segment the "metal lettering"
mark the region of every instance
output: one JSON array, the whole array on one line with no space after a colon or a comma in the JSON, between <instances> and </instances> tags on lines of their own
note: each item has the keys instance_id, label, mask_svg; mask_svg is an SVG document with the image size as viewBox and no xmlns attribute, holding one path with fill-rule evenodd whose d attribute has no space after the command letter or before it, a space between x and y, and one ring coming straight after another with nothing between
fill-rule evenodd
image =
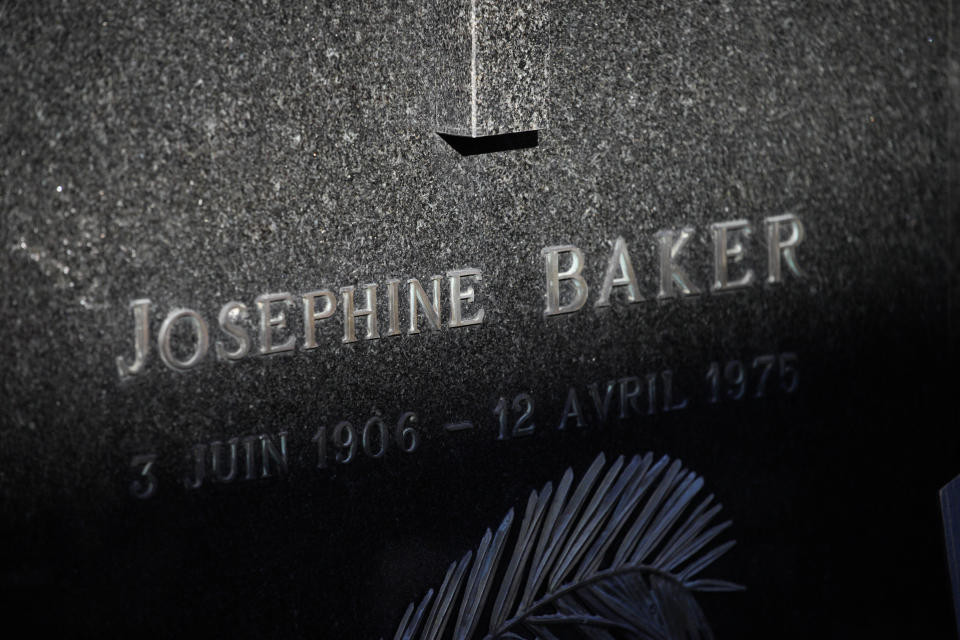
<instances>
[{"instance_id":1,"label":"metal lettering","mask_svg":"<svg viewBox=\"0 0 960 640\"><path fill-rule=\"evenodd\" d=\"M581 273L584 264L583 253L579 248L571 245L545 247L541 253L545 260L546 284L545 300L547 304L543 315L548 316L574 312L582 308L586 301L589 288ZM560 296L560 280L570 280L574 291L573 299L566 304L561 305ZM560 253L571 253L571 265L564 273L559 271Z\"/></svg>"},{"instance_id":2,"label":"metal lettering","mask_svg":"<svg viewBox=\"0 0 960 640\"><path fill-rule=\"evenodd\" d=\"M244 437L242 440L244 446L245 458L245 480L252 480L256 478L255 463L254 443L259 440L259 436L254 435Z\"/></svg>"},{"instance_id":3,"label":"metal lettering","mask_svg":"<svg viewBox=\"0 0 960 640\"><path fill-rule=\"evenodd\" d=\"M135 469L139 468L139 473L137 478L133 480L129 486L130 495L138 499L146 499L154 495L157 488L157 480L152 470L152 467L156 460L157 456L156 454L135 455L131 462L131 468Z\"/></svg>"},{"instance_id":4,"label":"metal lettering","mask_svg":"<svg viewBox=\"0 0 960 640\"><path fill-rule=\"evenodd\" d=\"M302 295L303 303L303 320L305 337L303 347L305 349L312 349L317 347L316 334L316 321L326 319L332 316L336 312L337 302L334 293L327 289L308 292ZM316 311L316 300L321 297L325 299L324 308L320 312Z\"/></svg>"},{"instance_id":5,"label":"metal lettering","mask_svg":"<svg viewBox=\"0 0 960 640\"><path fill-rule=\"evenodd\" d=\"M399 327L399 288L400 280L392 279L386 282L388 298L388 329L387 336L396 336L402 333Z\"/></svg>"},{"instance_id":6,"label":"metal lettering","mask_svg":"<svg viewBox=\"0 0 960 640\"><path fill-rule=\"evenodd\" d=\"M743 244L740 240L734 239L731 245L731 234L740 233L747 238L751 232L750 223L746 220L726 221L710 225L714 243L714 281L711 287L714 292L727 291L747 286L753 281L754 275L752 269L748 269L738 280L730 281L728 271L729 261L738 262L742 260L744 252Z\"/></svg>"},{"instance_id":7,"label":"metal lettering","mask_svg":"<svg viewBox=\"0 0 960 640\"><path fill-rule=\"evenodd\" d=\"M387 449L388 437L388 429L386 423L379 416L374 416L369 419L365 425L362 432L362 448L364 452L368 457L375 458L383 457ZM378 432L377 439L378 444L375 449L371 433L375 430Z\"/></svg>"},{"instance_id":8,"label":"metal lettering","mask_svg":"<svg viewBox=\"0 0 960 640\"><path fill-rule=\"evenodd\" d=\"M286 475L288 471L287 450L287 432L283 431L278 434L279 438L279 451L271 436L262 433L259 437L261 444L261 477L266 478L271 477L271 460L277 468L279 475Z\"/></svg>"},{"instance_id":9,"label":"metal lettering","mask_svg":"<svg viewBox=\"0 0 960 640\"><path fill-rule=\"evenodd\" d=\"M193 458L194 476L192 479L187 476L183 477L184 486L188 489L197 489L202 486L205 478L205 461L206 445L199 444L193 447Z\"/></svg>"},{"instance_id":10,"label":"metal lettering","mask_svg":"<svg viewBox=\"0 0 960 640\"><path fill-rule=\"evenodd\" d=\"M610 405L616 388L616 381L612 380L606 384L603 398L601 399L598 383L593 383L589 385L588 390L590 394L601 425L608 423Z\"/></svg>"},{"instance_id":11,"label":"metal lettering","mask_svg":"<svg viewBox=\"0 0 960 640\"><path fill-rule=\"evenodd\" d=\"M620 390L620 412L619 416L622 420L628 417L628 403L635 413L639 414L640 410L637 404L638 398L642 390L642 385L637 377L631 376L619 380Z\"/></svg>"},{"instance_id":12,"label":"metal lettering","mask_svg":"<svg viewBox=\"0 0 960 640\"><path fill-rule=\"evenodd\" d=\"M376 284L371 283L364 286L366 305L363 309L356 309L354 302L355 287L351 286L344 287L340 289L342 300L344 319L344 332L343 343L351 343L357 341L355 329L355 318L366 316L367 324L366 340L379 338L376 308Z\"/></svg>"},{"instance_id":13,"label":"metal lettering","mask_svg":"<svg viewBox=\"0 0 960 640\"><path fill-rule=\"evenodd\" d=\"M797 263L795 248L804 240L805 230L801 221L793 213L769 217L764 220L768 252L768 273L767 282L773 284L782 281L782 268L781 259L792 273L799 277L803 275ZM781 230L782 226L790 226L790 235L786 240L781 239Z\"/></svg>"},{"instance_id":14,"label":"metal lettering","mask_svg":"<svg viewBox=\"0 0 960 640\"><path fill-rule=\"evenodd\" d=\"M272 327L286 328L286 313L282 310L275 316L271 316L271 304L281 302L288 306L293 306L293 296L289 293L279 293L275 294L265 294L257 297L255 301L260 317L260 353L265 355L294 350L296 337L291 334L283 344L273 345Z\"/></svg>"},{"instance_id":15,"label":"metal lettering","mask_svg":"<svg viewBox=\"0 0 960 640\"><path fill-rule=\"evenodd\" d=\"M412 278L407 281L409 289L409 334L421 333L418 327L418 301L429 327L434 330L440 329L440 293L442 276L436 275L431 278L432 283L433 299L431 303L418 279Z\"/></svg>"},{"instance_id":16,"label":"metal lettering","mask_svg":"<svg viewBox=\"0 0 960 640\"><path fill-rule=\"evenodd\" d=\"M673 398L674 394L673 377L673 372L670 370L666 370L660 373L664 384L663 397L663 408L664 412L679 410L686 408L689 399L685 398L674 403Z\"/></svg>"},{"instance_id":17,"label":"metal lettering","mask_svg":"<svg viewBox=\"0 0 960 640\"><path fill-rule=\"evenodd\" d=\"M224 468L225 464L222 458L222 453L223 443L219 441L211 442L209 446L211 453L211 468L213 480L217 482L227 483L233 481L237 474L237 458L239 438L232 438L228 441L229 451L229 470L224 474Z\"/></svg>"},{"instance_id":18,"label":"metal lettering","mask_svg":"<svg viewBox=\"0 0 960 640\"><path fill-rule=\"evenodd\" d=\"M131 364L127 364L122 356L118 356L116 360L119 372L121 378L141 373L145 366L149 350L149 309L152 302L148 299L136 299L129 304L134 316L134 359Z\"/></svg>"},{"instance_id":19,"label":"metal lettering","mask_svg":"<svg viewBox=\"0 0 960 640\"><path fill-rule=\"evenodd\" d=\"M199 313L190 309L178 309L171 312L166 318L161 326L158 339L161 360L169 367L175 370L185 370L197 365L207 353L209 346L209 337L207 323ZM196 346L193 354L187 360L179 360L174 356L171 343L171 335L174 324L184 318L188 319L193 327L196 337Z\"/></svg>"},{"instance_id":20,"label":"metal lettering","mask_svg":"<svg viewBox=\"0 0 960 640\"><path fill-rule=\"evenodd\" d=\"M245 304L232 300L223 306L218 316L218 323L221 330L236 340L238 347L233 351L228 351L222 343L218 341L215 349L218 358L222 360L237 360L247 355L250 349L251 341L248 332L239 322L241 318L246 317L247 309Z\"/></svg>"},{"instance_id":21,"label":"metal lettering","mask_svg":"<svg viewBox=\"0 0 960 640\"><path fill-rule=\"evenodd\" d=\"M581 428L585 426L579 401L575 388L571 387L568 392L558 430L565 430L568 418L576 417L576 426Z\"/></svg>"},{"instance_id":22,"label":"metal lettering","mask_svg":"<svg viewBox=\"0 0 960 640\"><path fill-rule=\"evenodd\" d=\"M450 296L450 308L449 327L453 328L481 324L484 317L484 309L480 308L472 317L463 318L461 305L463 301L470 303L474 302L475 295L473 285L469 286L465 289L461 289L461 278L472 277L479 283L482 279L481 270L468 268L459 270L448 271L445 275L449 278Z\"/></svg>"},{"instance_id":23,"label":"metal lettering","mask_svg":"<svg viewBox=\"0 0 960 640\"><path fill-rule=\"evenodd\" d=\"M683 295L690 295L700 293L699 289L690 282L690 278L683 269L676 264L677 258L680 252L686 245L694 232L693 227L685 227L678 232L673 230L667 230L659 231L655 236L657 240L659 249L659 261L660 273L658 299L676 297L678 289Z\"/></svg>"},{"instance_id":24,"label":"metal lettering","mask_svg":"<svg viewBox=\"0 0 960 640\"><path fill-rule=\"evenodd\" d=\"M599 307L611 305L609 300L613 287L627 286L627 299L631 304L643 300L639 292L638 284L634 269L624 240L622 236L617 236L613 251L609 260L599 299L595 306ZM616 275L619 270L620 276Z\"/></svg>"},{"instance_id":25,"label":"metal lettering","mask_svg":"<svg viewBox=\"0 0 960 640\"><path fill-rule=\"evenodd\" d=\"M652 415L656 413L656 385L657 375L654 373L650 373L645 376L647 385L648 407L647 415Z\"/></svg>"}]
</instances>

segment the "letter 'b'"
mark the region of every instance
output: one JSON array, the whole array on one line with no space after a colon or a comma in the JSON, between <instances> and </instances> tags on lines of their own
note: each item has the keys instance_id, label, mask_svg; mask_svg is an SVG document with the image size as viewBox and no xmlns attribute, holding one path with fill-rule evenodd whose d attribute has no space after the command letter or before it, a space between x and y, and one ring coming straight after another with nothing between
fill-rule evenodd
<instances>
[{"instance_id":1,"label":"letter 'b'","mask_svg":"<svg viewBox=\"0 0 960 640\"><path fill-rule=\"evenodd\" d=\"M588 293L588 286L581 273L584 261L582 251L576 247L571 245L545 247L541 252L545 259L546 279L546 291L545 295L546 305L544 315L549 316L574 312L582 308L586 301ZM571 281L574 297L565 304L560 303L560 280L567 280ZM570 253L572 262L567 270L560 272L559 267L561 253Z\"/></svg>"}]
</instances>

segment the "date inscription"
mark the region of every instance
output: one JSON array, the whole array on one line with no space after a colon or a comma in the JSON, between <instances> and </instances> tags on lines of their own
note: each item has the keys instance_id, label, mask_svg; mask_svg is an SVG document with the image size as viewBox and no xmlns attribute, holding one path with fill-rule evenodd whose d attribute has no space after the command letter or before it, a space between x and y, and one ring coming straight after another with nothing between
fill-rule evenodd
<instances>
[{"instance_id":1,"label":"date inscription","mask_svg":"<svg viewBox=\"0 0 960 640\"><path fill-rule=\"evenodd\" d=\"M699 388L681 389L673 368L638 376L630 376L592 383L583 388L569 387L566 392L562 412L549 423L558 431L609 424L614 418L625 419L684 410L699 403L709 405L752 398L761 398L774 394L794 394L800 387L799 359L796 353L785 352L778 354L766 354L748 360L734 359L711 362L705 371ZM497 441L534 435L538 421L533 398L528 393L519 393L510 401L505 397L499 398L493 412L496 422Z\"/></svg>"},{"instance_id":2,"label":"date inscription","mask_svg":"<svg viewBox=\"0 0 960 640\"><path fill-rule=\"evenodd\" d=\"M617 420L628 420L685 410L695 406L713 407L776 395L791 395L800 389L799 356L792 351L712 361L697 373L669 368L640 375L624 376L580 386L571 386L550 398L546 406L563 408L538 412L535 397L527 391L501 396L490 402L486 418L424 425L416 411L403 411L393 416L373 415L362 421L340 420L314 427L309 447L302 447L302 455L293 457L291 432L265 433L199 443L191 447L177 484L192 492L206 486L259 482L287 476L294 461L312 460L308 466L321 471L351 464L360 459L378 460L393 456L409 456L421 451L426 431L455 442L459 434L481 429L500 442L574 430L603 427ZM154 497L160 485L157 453L144 453L131 457L128 493L139 500Z\"/></svg>"},{"instance_id":3,"label":"date inscription","mask_svg":"<svg viewBox=\"0 0 960 640\"><path fill-rule=\"evenodd\" d=\"M420 437L416 429L417 414L411 411L402 414L392 430L381 416L373 416L358 430L348 421L340 421L329 431L326 426L320 426L312 440L317 445L317 468L324 469L331 465L331 460L340 464L348 464L361 454L367 457L375 459L384 457L389 448L393 447L404 453L412 453L418 449Z\"/></svg>"}]
</instances>

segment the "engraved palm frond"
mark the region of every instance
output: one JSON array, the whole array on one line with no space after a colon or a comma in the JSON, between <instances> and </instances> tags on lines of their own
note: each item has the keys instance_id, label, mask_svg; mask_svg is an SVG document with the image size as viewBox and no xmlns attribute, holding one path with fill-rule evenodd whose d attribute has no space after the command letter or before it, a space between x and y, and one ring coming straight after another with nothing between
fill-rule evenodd
<instances>
[{"instance_id":1,"label":"engraved palm frond","mask_svg":"<svg viewBox=\"0 0 960 640\"><path fill-rule=\"evenodd\" d=\"M574 472L568 468L555 490L551 482L530 494L517 534L511 535L515 512L511 509L495 532L487 530L477 549L451 564L439 589L429 591L421 601L409 604L394 636L396 640L473 640L587 638L592 640L645 639L704 639L713 638L693 591L731 591L743 588L725 581L698 578L702 571L734 545L734 541L710 545L731 523L711 524L722 505L713 505L713 495L696 501L704 480L665 455L656 462L650 453L625 462L622 456L609 466L601 453L574 487Z\"/></svg>"}]
</instances>

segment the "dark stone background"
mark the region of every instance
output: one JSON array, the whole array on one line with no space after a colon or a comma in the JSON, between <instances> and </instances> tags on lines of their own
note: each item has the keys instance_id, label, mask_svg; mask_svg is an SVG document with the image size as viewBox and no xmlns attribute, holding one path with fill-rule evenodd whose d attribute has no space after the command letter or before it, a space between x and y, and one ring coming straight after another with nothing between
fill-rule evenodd
<instances>
[{"instance_id":1,"label":"dark stone background","mask_svg":"<svg viewBox=\"0 0 960 640\"><path fill-rule=\"evenodd\" d=\"M669 453L703 475L724 506L738 545L705 574L744 584L747 592L699 597L718 637L948 637L955 631L936 490L960 472L954 319L957 72L949 41L956 18L945 1L751 2L558 2L552 9L546 125L537 148L462 158L425 124L435 80L432 43L456 25L435 23L430 3L6 2L0 9L0 139L2 143L0 505L0 585L5 618L72 637L119 634L371 638L390 635L407 603L440 583L448 563L476 545L483 531L569 465L581 472L599 451ZM420 277L468 266L481 268L484 326L343 344L340 318L322 325L319 349L225 364L211 357L189 373L170 372L154 354L145 374L121 384L114 360L132 353L130 299L151 297L153 337L168 310L187 305L213 322L221 304L267 293ZM541 247L573 242L587 253L586 274L596 293L615 236L625 236L648 299L655 285L653 232L690 224L698 230L687 264L703 287L709 282L709 222L799 214L809 234L798 256L808 276L729 295L610 307L544 320ZM687 389L697 388L710 361L785 351L800 355L801 391L559 433L555 428L567 387L673 367ZM193 442L283 430L291 432L292 470L286 479L185 491L176 483L184 453ZM418 410L424 439L420 450L318 472L309 463L317 425ZM526 391L537 400L537 435L511 443L495 442L492 409L498 398ZM160 491L140 503L127 495L129 459L147 451L159 455ZM476 419L478 429L448 437L439 426L452 417ZM763 246L753 243L747 260L763 275Z\"/></svg>"}]
</instances>

